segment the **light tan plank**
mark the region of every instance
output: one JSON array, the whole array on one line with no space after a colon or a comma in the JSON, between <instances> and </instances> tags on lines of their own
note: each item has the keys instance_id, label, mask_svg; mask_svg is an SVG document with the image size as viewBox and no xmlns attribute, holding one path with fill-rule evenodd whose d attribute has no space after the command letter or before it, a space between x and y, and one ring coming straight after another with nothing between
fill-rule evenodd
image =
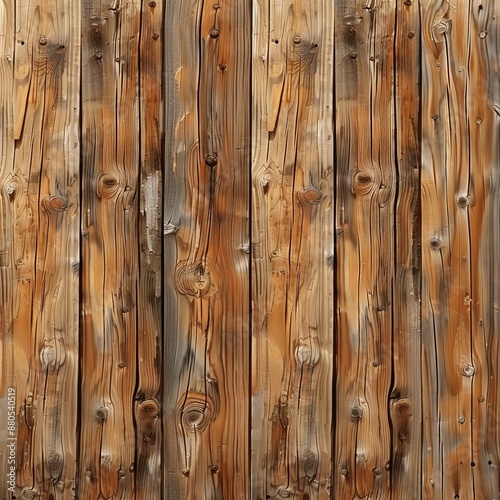
<instances>
[{"instance_id":1,"label":"light tan plank","mask_svg":"<svg viewBox=\"0 0 500 500\"><path fill-rule=\"evenodd\" d=\"M254 27L252 93L253 124L252 177L252 277L253 327L252 410L252 498L329 498L331 484L331 447L333 356L333 181L333 10L330 3L319 0L312 1L256 2L254 6Z\"/></svg>"},{"instance_id":2,"label":"light tan plank","mask_svg":"<svg viewBox=\"0 0 500 500\"><path fill-rule=\"evenodd\" d=\"M79 190L79 148L80 22L80 3L61 0L16 2L16 46L14 59L14 133L9 139L17 139L10 197L15 222L12 246L17 284L14 294L13 334L15 341L12 358L18 408L17 472L17 495L62 498L71 498L75 490L77 443L77 398L79 318L79 223L80 213Z\"/></svg>"},{"instance_id":3,"label":"light tan plank","mask_svg":"<svg viewBox=\"0 0 500 500\"><path fill-rule=\"evenodd\" d=\"M422 252L423 268L422 291L422 317L423 361L426 366L424 381L424 414L427 420L424 443L425 457L423 472L424 495L428 498L474 498L474 485L471 465L472 459L471 437L472 431L472 383L477 366L473 357L471 341L471 286L470 225L467 210L462 201L467 198L470 184L467 106L467 81L470 68L470 2L458 1L453 6L447 2L421 1L422 34L422 164L421 183L422 205Z\"/></svg>"},{"instance_id":4,"label":"light tan plank","mask_svg":"<svg viewBox=\"0 0 500 500\"><path fill-rule=\"evenodd\" d=\"M12 444L17 435L15 419L21 404L15 393L17 386L14 376L14 355L15 345L13 337L13 325L15 298L18 292L18 286L13 247L15 220L14 201L12 197L15 193L16 181L14 174L14 111L13 100L14 66L13 59L15 42L14 31L14 1L0 3L0 31L4 36L0 36L0 185L0 384L0 476L5 483L1 485L5 490L9 489L11 493L15 493L16 481L16 443Z\"/></svg>"}]
</instances>

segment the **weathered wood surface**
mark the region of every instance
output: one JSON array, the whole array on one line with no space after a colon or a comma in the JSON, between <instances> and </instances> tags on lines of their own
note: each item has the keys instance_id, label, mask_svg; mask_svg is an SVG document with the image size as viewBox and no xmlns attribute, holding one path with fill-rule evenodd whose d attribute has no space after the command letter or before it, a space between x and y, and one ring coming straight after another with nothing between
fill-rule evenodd
<instances>
[{"instance_id":1,"label":"weathered wood surface","mask_svg":"<svg viewBox=\"0 0 500 500\"><path fill-rule=\"evenodd\" d=\"M78 382L79 330L79 241L80 189L79 166L80 151L79 126L80 37L81 31L79 2L51 1L2 2L3 35L2 66L3 125L2 130L2 218L4 231L2 296L7 298L2 323L3 343L10 358L3 364L2 396L7 386L15 389L16 407L15 436L18 497L68 498L73 495L76 483ZM2 476L2 496L7 495L7 483Z\"/></svg>"},{"instance_id":2,"label":"weathered wood surface","mask_svg":"<svg viewBox=\"0 0 500 500\"><path fill-rule=\"evenodd\" d=\"M168 116L166 163L165 220L165 278L168 282L165 330L168 362L165 390L165 452L166 498L244 499L248 497L249 469L249 364L250 358L249 235L250 81L251 3L246 0L221 0L217 3L179 0L168 4L166 19L172 19L167 45L172 47L171 59L167 53L167 98L176 102L173 113Z\"/></svg>"},{"instance_id":3,"label":"weathered wood surface","mask_svg":"<svg viewBox=\"0 0 500 500\"><path fill-rule=\"evenodd\" d=\"M333 341L333 214L334 210L333 197L333 13L328 2L318 1L308 2L254 2L253 84L252 95L254 114L252 133L252 301L253 305L252 434L252 498L328 498L331 486L331 452Z\"/></svg>"},{"instance_id":4,"label":"weathered wood surface","mask_svg":"<svg viewBox=\"0 0 500 500\"><path fill-rule=\"evenodd\" d=\"M500 148L500 3L490 0L400 0L396 1L256 0L171 0L1 0L0 9L0 498L159 499L487 499L500 498L500 340ZM9 459L15 462L15 486L9 491Z\"/></svg>"}]
</instances>

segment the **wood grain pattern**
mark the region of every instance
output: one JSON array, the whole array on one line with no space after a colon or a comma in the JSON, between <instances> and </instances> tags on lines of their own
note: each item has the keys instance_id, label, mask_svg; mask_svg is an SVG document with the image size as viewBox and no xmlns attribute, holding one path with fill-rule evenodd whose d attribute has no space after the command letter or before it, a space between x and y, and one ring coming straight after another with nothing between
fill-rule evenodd
<instances>
[{"instance_id":1,"label":"wood grain pattern","mask_svg":"<svg viewBox=\"0 0 500 500\"><path fill-rule=\"evenodd\" d=\"M333 0L170 0L0 0L0 498L173 500L304 499L498 499L500 494L500 305L500 3L493 0ZM15 460L15 485L9 488L10 459Z\"/></svg>"},{"instance_id":2,"label":"wood grain pattern","mask_svg":"<svg viewBox=\"0 0 500 500\"><path fill-rule=\"evenodd\" d=\"M162 92L162 44L163 2L147 4L143 1L142 7L139 46L140 122L140 208L139 227L140 261L138 291L137 381L134 414L136 430L136 498L161 498L162 468L161 392L162 370L162 226L162 155L161 146L163 97Z\"/></svg>"},{"instance_id":3,"label":"wood grain pattern","mask_svg":"<svg viewBox=\"0 0 500 500\"><path fill-rule=\"evenodd\" d=\"M391 444L391 424L388 413L388 400L391 395L391 348L393 340L394 260L395 249L394 232L396 181L394 99L394 63L395 11L391 3L337 1L335 5L336 109L336 159L337 289L337 339L335 451L333 477L335 498L388 498L390 494Z\"/></svg>"},{"instance_id":4,"label":"wood grain pattern","mask_svg":"<svg viewBox=\"0 0 500 500\"><path fill-rule=\"evenodd\" d=\"M77 446L77 386L79 362L78 354L79 248L79 221L80 213L78 168L80 152L79 134L80 24L80 6L78 2L52 0L43 2L33 1L18 1L15 6L16 21L15 48L11 47L14 70L13 88L14 126L7 129L11 140L16 138L14 164L3 172L8 175L7 191L13 223L10 262L16 285L10 289L14 303L12 331L15 344L11 352L13 364L13 382L17 403L16 435L17 497L69 498L75 490Z\"/></svg>"},{"instance_id":5,"label":"wood grain pattern","mask_svg":"<svg viewBox=\"0 0 500 500\"><path fill-rule=\"evenodd\" d=\"M9 388L16 390L14 367L14 356L15 344L13 336L13 322L15 311L15 299L18 295L18 286L15 266L13 244L15 238L13 201L11 197L14 193L14 157L15 145L12 139L14 132L14 110L13 101L14 67L13 58L15 42L14 31L14 1L0 3L0 32L4 34L0 39L0 230L0 423L0 477L10 480L6 486L11 487L10 478L11 464L15 469L15 464L9 463L10 455L10 441L11 435L9 426L3 423L9 423L9 411L17 414L19 405L9 398ZM15 489L15 475L12 482Z\"/></svg>"},{"instance_id":6,"label":"wood grain pattern","mask_svg":"<svg viewBox=\"0 0 500 500\"><path fill-rule=\"evenodd\" d=\"M329 498L331 484L331 450L333 351L333 84L333 13L327 2L259 2L254 3L254 32L252 88L253 114L252 192L253 198L252 242L253 357L252 380L252 483L251 498Z\"/></svg>"},{"instance_id":7,"label":"wood grain pattern","mask_svg":"<svg viewBox=\"0 0 500 500\"><path fill-rule=\"evenodd\" d=\"M395 84L396 168L397 181L395 223L395 268L393 302L392 381L389 403L391 427L391 497L418 500L423 499L420 469L422 458L422 395L420 313L421 253L420 161L420 97L422 89L420 83L420 25L419 6L417 2L398 2L396 8L395 47L394 58Z\"/></svg>"},{"instance_id":8,"label":"wood grain pattern","mask_svg":"<svg viewBox=\"0 0 500 500\"><path fill-rule=\"evenodd\" d=\"M87 499L108 498L135 498L136 466L136 438L134 414L143 399L134 401L137 374L139 369L137 349L139 243L137 230L140 199L139 168L140 162L138 69L141 4L136 0L125 3L85 0L82 5L83 42L82 59L82 197L82 298L83 304L81 402L81 426L78 497ZM142 335L139 351L142 355L147 344ZM144 432L144 424L139 415L139 432ZM141 389L145 382L142 374L139 381ZM143 327L144 315L139 323Z\"/></svg>"},{"instance_id":9,"label":"wood grain pattern","mask_svg":"<svg viewBox=\"0 0 500 500\"><path fill-rule=\"evenodd\" d=\"M167 10L167 17L175 20L170 37L176 39L168 69L176 78L168 80L168 97L177 100L174 124L167 131L167 190L165 195L166 279L175 285L175 291L170 287L166 316L167 345L174 349L173 363L165 380L166 430L166 498L223 498L242 499L248 496L249 462L248 423L249 411L249 277L248 273L249 235L249 79L242 76L249 73L250 23L250 1L223 0L215 4L197 1L172 3Z\"/></svg>"},{"instance_id":10,"label":"wood grain pattern","mask_svg":"<svg viewBox=\"0 0 500 500\"><path fill-rule=\"evenodd\" d=\"M424 362L428 365L423 392L428 431L423 447L427 450L423 478L425 495L430 498L474 498L472 442L473 379L480 368L473 356L473 340L471 334L471 235L468 205L471 183L467 88L471 57L471 36L470 1L459 1L453 9L447 2L422 2L422 87L427 90L422 94L422 167L421 178L422 200L422 328Z\"/></svg>"}]
</instances>

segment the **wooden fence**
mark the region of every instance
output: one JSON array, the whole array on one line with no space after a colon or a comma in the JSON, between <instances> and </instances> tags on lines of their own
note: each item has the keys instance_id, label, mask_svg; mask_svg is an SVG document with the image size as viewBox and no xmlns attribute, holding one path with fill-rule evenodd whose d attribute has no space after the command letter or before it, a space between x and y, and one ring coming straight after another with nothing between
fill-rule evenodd
<instances>
[{"instance_id":1,"label":"wooden fence","mask_svg":"<svg viewBox=\"0 0 500 500\"><path fill-rule=\"evenodd\" d=\"M158 0L0 0L0 499L275 500L284 499L499 500L500 492L500 3L493 0Z\"/></svg>"}]
</instances>

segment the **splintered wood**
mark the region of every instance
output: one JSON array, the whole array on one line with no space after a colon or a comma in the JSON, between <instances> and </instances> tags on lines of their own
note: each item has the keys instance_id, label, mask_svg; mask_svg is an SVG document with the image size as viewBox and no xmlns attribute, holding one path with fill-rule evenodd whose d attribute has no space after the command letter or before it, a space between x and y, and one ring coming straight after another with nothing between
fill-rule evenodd
<instances>
[{"instance_id":1,"label":"splintered wood","mask_svg":"<svg viewBox=\"0 0 500 500\"><path fill-rule=\"evenodd\" d=\"M1 0L0 17L0 498L174 500L341 500L500 499L500 117L500 2L489 0L213 0Z\"/></svg>"}]
</instances>

